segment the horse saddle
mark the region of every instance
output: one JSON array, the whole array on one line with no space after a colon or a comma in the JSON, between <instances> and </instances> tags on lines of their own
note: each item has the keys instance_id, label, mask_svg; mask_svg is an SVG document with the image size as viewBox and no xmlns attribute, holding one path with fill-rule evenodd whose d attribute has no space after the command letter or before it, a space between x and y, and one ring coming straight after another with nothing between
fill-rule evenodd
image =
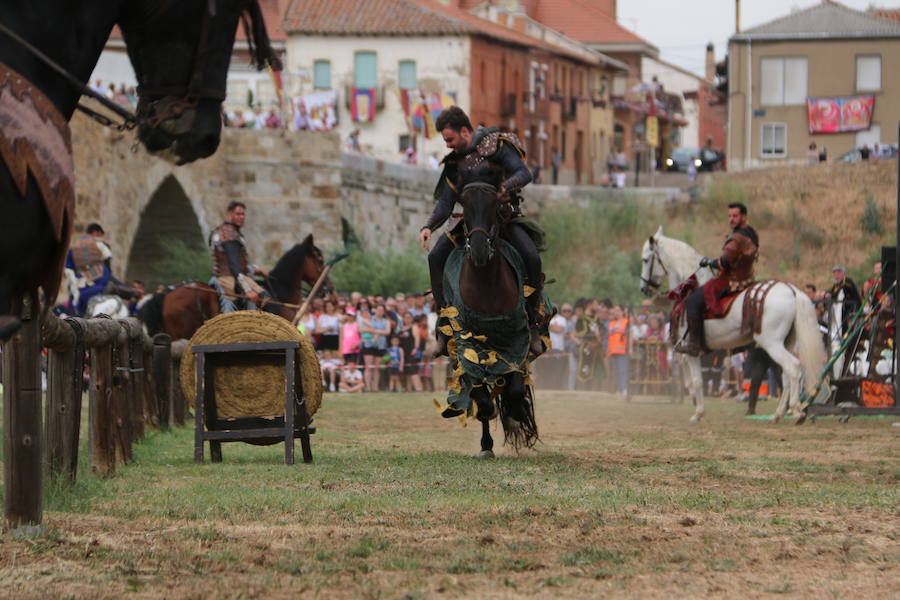
<instances>
[{"instance_id":1,"label":"horse saddle","mask_svg":"<svg viewBox=\"0 0 900 600\"><path fill-rule=\"evenodd\" d=\"M756 281L744 288L717 299L717 304L712 307L708 303L704 319L718 319L726 317L729 313L735 301L742 292L746 292L742 305L741 331L743 334L760 333L761 331L763 309L766 296L780 280L774 279Z\"/></svg>"}]
</instances>

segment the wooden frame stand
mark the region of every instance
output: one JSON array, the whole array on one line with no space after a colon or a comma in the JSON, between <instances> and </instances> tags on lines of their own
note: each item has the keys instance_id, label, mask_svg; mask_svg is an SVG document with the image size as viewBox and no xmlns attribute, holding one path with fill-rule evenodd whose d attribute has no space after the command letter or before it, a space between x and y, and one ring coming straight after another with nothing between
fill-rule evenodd
<instances>
[{"instance_id":1,"label":"wooden frame stand","mask_svg":"<svg viewBox=\"0 0 900 600\"><path fill-rule=\"evenodd\" d=\"M195 457L195 462L202 463L204 459L203 442L209 441L211 462L222 462L221 442L242 441L274 443L283 439L285 446L284 460L287 465L294 464L294 439L299 437L304 461L313 462L309 436L314 432L306 412L305 401L301 393L295 361L299 342L295 341L265 342L196 345L191 348L196 357ZM216 412L215 385L215 368L223 364L251 366L265 360L270 364L274 361L282 362L279 354L283 356L285 379L285 392L284 417L273 419L251 417L232 419L218 419Z\"/></svg>"}]
</instances>

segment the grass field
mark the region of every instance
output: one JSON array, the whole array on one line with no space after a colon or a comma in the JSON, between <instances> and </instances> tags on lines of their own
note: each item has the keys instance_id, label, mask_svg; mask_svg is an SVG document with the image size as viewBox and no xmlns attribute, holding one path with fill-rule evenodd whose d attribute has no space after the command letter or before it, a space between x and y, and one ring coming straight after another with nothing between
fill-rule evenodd
<instances>
[{"instance_id":1,"label":"grass field","mask_svg":"<svg viewBox=\"0 0 900 600\"><path fill-rule=\"evenodd\" d=\"M538 418L543 444L518 456L503 448L495 461L475 460L481 427L439 419L428 395L328 395L315 421L319 432L313 437L314 465L283 466L281 446L224 445L224 463L194 465L192 429L150 434L135 450L136 461L107 481L83 474L74 489L51 483L47 493L46 536L16 541L6 534L0 547L0 596L22 598L268 598L763 597L779 595L822 598L889 597L900 592L900 469L897 429L888 418L855 419L844 425L831 418L798 427L740 418L743 406L731 400L710 401L703 425L688 426L689 405L632 403L601 393L538 392Z\"/></svg>"}]
</instances>

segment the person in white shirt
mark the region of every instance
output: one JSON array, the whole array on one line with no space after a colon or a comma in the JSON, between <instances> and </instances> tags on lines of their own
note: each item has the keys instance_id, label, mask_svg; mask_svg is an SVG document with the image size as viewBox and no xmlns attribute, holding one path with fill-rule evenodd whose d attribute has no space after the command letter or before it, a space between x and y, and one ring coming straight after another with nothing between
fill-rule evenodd
<instances>
[{"instance_id":1,"label":"person in white shirt","mask_svg":"<svg viewBox=\"0 0 900 600\"><path fill-rule=\"evenodd\" d=\"M572 304L564 303L557 314L551 319L549 326L551 349L547 351L547 356L551 357L550 369L554 375L552 389L564 389L568 386L564 385L568 368L568 361L564 359L566 355L566 334L569 328L572 312Z\"/></svg>"}]
</instances>

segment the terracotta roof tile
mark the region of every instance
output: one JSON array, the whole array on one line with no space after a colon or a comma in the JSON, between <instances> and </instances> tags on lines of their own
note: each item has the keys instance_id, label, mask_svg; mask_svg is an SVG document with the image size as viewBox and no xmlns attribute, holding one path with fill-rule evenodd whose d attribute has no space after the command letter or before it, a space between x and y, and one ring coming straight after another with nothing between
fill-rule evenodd
<instances>
[{"instance_id":1,"label":"terracotta roof tile","mask_svg":"<svg viewBox=\"0 0 900 600\"><path fill-rule=\"evenodd\" d=\"M538 0L534 18L541 23L570 37L583 43L642 43L654 47L649 42L618 24L613 16L607 14L588 0Z\"/></svg>"},{"instance_id":2,"label":"terracotta roof tile","mask_svg":"<svg viewBox=\"0 0 900 600\"><path fill-rule=\"evenodd\" d=\"M290 33L345 35L437 35L474 33L476 29L462 21L439 13L418 3L408 0L292 0L282 23L282 29Z\"/></svg>"},{"instance_id":3,"label":"terracotta roof tile","mask_svg":"<svg viewBox=\"0 0 900 600\"><path fill-rule=\"evenodd\" d=\"M883 9L873 8L868 10L870 13L880 18L900 22L900 9Z\"/></svg>"}]
</instances>

